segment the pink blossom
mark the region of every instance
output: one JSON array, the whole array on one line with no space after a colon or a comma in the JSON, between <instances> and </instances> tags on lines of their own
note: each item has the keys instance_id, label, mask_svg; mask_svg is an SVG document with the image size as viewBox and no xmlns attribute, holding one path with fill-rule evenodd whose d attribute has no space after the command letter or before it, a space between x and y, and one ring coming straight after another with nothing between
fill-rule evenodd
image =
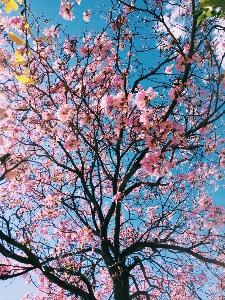
<instances>
[{"instance_id":1,"label":"pink blossom","mask_svg":"<svg viewBox=\"0 0 225 300\"><path fill-rule=\"evenodd\" d=\"M147 128L151 127L150 126L150 119L151 115L149 111L147 109L146 111L142 111L140 117L140 122Z\"/></svg>"},{"instance_id":2,"label":"pink blossom","mask_svg":"<svg viewBox=\"0 0 225 300\"><path fill-rule=\"evenodd\" d=\"M222 83L222 89L225 89L225 80L223 80Z\"/></svg>"},{"instance_id":3,"label":"pink blossom","mask_svg":"<svg viewBox=\"0 0 225 300\"><path fill-rule=\"evenodd\" d=\"M75 150L80 146L81 142L80 140L76 140L78 139L72 136L69 136L65 141L65 142L64 146L67 151L73 151Z\"/></svg>"},{"instance_id":4,"label":"pink blossom","mask_svg":"<svg viewBox=\"0 0 225 300\"><path fill-rule=\"evenodd\" d=\"M45 111L47 112L43 112L42 116L43 120L48 121L52 119L53 117L53 115L51 111Z\"/></svg>"},{"instance_id":5,"label":"pink blossom","mask_svg":"<svg viewBox=\"0 0 225 300\"><path fill-rule=\"evenodd\" d=\"M71 56L72 58L74 55L74 53L76 49L76 41L73 39L71 39L67 38L64 43L63 47L65 52L66 52L66 54Z\"/></svg>"},{"instance_id":6,"label":"pink blossom","mask_svg":"<svg viewBox=\"0 0 225 300\"><path fill-rule=\"evenodd\" d=\"M173 88L171 88L168 94L170 100L174 100L175 98L175 89Z\"/></svg>"},{"instance_id":7,"label":"pink blossom","mask_svg":"<svg viewBox=\"0 0 225 300\"><path fill-rule=\"evenodd\" d=\"M124 5L123 10L125 15L128 14L131 10L130 6ZM132 5L132 4L131 3L131 5Z\"/></svg>"},{"instance_id":8,"label":"pink blossom","mask_svg":"<svg viewBox=\"0 0 225 300\"><path fill-rule=\"evenodd\" d=\"M120 201L122 201L122 200L124 196L125 195L121 192L116 192L118 193L114 195L112 199L112 201L116 203Z\"/></svg>"},{"instance_id":9,"label":"pink blossom","mask_svg":"<svg viewBox=\"0 0 225 300\"><path fill-rule=\"evenodd\" d=\"M156 149L156 143L155 145L153 137L149 136L147 136L145 140L145 143L148 148L152 151L155 151Z\"/></svg>"},{"instance_id":10,"label":"pink blossom","mask_svg":"<svg viewBox=\"0 0 225 300\"><path fill-rule=\"evenodd\" d=\"M173 146L178 146L181 142L181 138L178 136L174 135L171 140L172 140L173 144Z\"/></svg>"},{"instance_id":11,"label":"pink blossom","mask_svg":"<svg viewBox=\"0 0 225 300\"><path fill-rule=\"evenodd\" d=\"M61 0L60 10L59 14L60 13L65 20L73 20L74 18L74 16L72 12L73 7L74 3L75 2L70 3L70 0Z\"/></svg>"},{"instance_id":12,"label":"pink blossom","mask_svg":"<svg viewBox=\"0 0 225 300\"><path fill-rule=\"evenodd\" d=\"M190 46L191 45L188 44L184 45L183 51L185 55L186 54L190 51L189 50Z\"/></svg>"},{"instance_id":13,"label":"pink blossom","mask_svg":"<svg viewBox=\"0 0 225 300\"><path fill-rule=\"evenodd\" d=\"M73 117L74 107L72 105L66 104L64 105L63 105L58 109L57 114L56 114L59 121L64 122L70 121Z\"/></svg>"},{"instance_id":14,"label":"pink blossom","mask_svg":"<svg viewBox=\"0 0 225 300\"><path fill-rule=\"evenodd\" d=\"M1 13L1 10L0 13L0 24L3 30L4 29L8 29L9 25L9 21L8 17L3 16Z\"/></svg>"},{"instance_id":15,"label":"pink blossom","mask_svg":"<svg viewBox=\"0 0 225 300\"><path fill-rule=\"evenodd\" d=\"M47 27L44 31L44 34L46 37L51 39L53 37L59 37L59 28L56 28L56 26L51 26L49 30Z\"/></svg>"},{"instance_id":16,"label":"pink blossom","mask_svg":"<svg viewBox=\"0 0 225 300\"><path fill-rule=\"evenodd\" d=\"M83 244L86 243L90 243L92 239L93 236L92 231L92 230L88 228L85 225L82 229L79 239Z\"/></svg>"},{"instance_id":17,"label":"pink blossom","mask_svg":"<svg viewBox=\"0 0 225 300\"><path fill-rule=\"evenodd\" d=\"M177 95L177 100L179 99L179 95L182 90L182 86L175 86L177 87L172 87L169 92L169 94L168 92L169 98L170 100L174 100L176 97Z\"/></svg>"},{"instance_id":18,"label":"pink blossom","mask_svg":"<svg viewBox=\"0 0 225 300\"><path fill-rule=\"evenodd\" d=\"M150 2L153 2L153 6L157 6L159 10L160 9L161 11L162 7L162 0L150 0Z\"/></svg>"},{"instance_id":19,"label":"pink blossom","mask_svg":"<svg viewBox=\"0 0 225 300\"><path fill-rule=\"evenodd\" d=\"M135 102L136 104L139 109L144 109L146 105L147 101L147 96L145 91L143 90L139 90L141 91L138 91L137 95L136 93Z\"/></svg>"},{"instance_id":20,"label":"pink blossom","mask_svg":"<svg viewBox=\"0 0 225 300\"><path fill-rule=\"evenodd\" d=\"M104 96L101 101L101 108L103 108L107 114L108 113L109 113L110 108L114 100L114 97L110 95L106 95L108 96Z\"/></svg>"},{"instance_id":21,"label":"pink blossom","mask_svg":"<svg viewBox=\"0 0 225 300\"><path fill-rule=\"evenodd\" d=\"M151 87L150 87L146 90L146 94L149 100L151 100L155 99L158 95L158 93L154 91L155 90Z\"/></svg>"},{"instance_id":22,"label":"pink blossom","mask_svg":"<svg viewBox=\"0 0 225 300\"><path fill-rule=\"evenodd\" d=\"M2 48L0 48L0 58L1 60L4 56L4 52Z\"/></svg>"},{"instance_id":23,"label":"pink blossom","mask_svg":"<svg viewBox=\"0 0 225 300\"><path fill-rule=\"evenodd\" d=\"M9 19L9 25L15 30L21 33L24 31L24 21L20 18L22 17L16 16L15 16Z\"/></svg>"},{"instance_id":24,"label":"pink blossom","mask_svg":"<svg viewBox=\"0 0 225 300\"><path fill-rule=\"evenodd\" d=\"M161 160L160 155L161 155L160 151L157 150L157 151L151 153L147 153L144 158L145 159L142 159L141 163L145 171L149 174L158 176L159 174L159 168L161 164Z\"/></svg>"},{"instance_id":25,"label":"pink blossom","mask_svg":"<svg viewBox=\"0 0 225 300\"><path fill-rule=\"evenodd\" d=\"M185 67L185 63L184 58L180 53L176 59L176 67L177 71L181 72L184 71Z\"/></svg>"},{"instance_id":26,"label":"pink blossom","mask_svg":"<svg viewBox=\"0 0 225 300\"><path fill-rule=\"evenodd\" d=\"M89 22L90 20L91 13L91 9L87 10L87 11L83 13L83 17L84 21Z\"/></svg>"},{"instance_id":27,"label":"pink blossom","mask_svg":"<svg viewBox=\"0 0 225 300\"><path fill-rule=\"evenodd\" d=\"M205 89L202 89L200 92L200 94L204 97L206 97L207 94Z\"/></svg>"},{"instance_id":28,"label":"pink blossom","mask_svg":"<svg viewBox=\"0 0 225 300\"><path fill-rule=\"evenodd\" d=\"M145 109L146 106L149 102L150 101L154 99L158 96L158 93L153 91L155 90L151 87L150 87L146 90L144 90L142 89L138 91L135 98L135 102L138 108L141 110Z\"/></svg>"},{"instance_id":29,"label":"pink blossom","mask_svg":"<svg viewBox=\"0 0 225 300\"><path fill-rule=\"evenodd\" d=\"M172 73L172 69L174 65L173 64L171 65L166 67L165 71L164 72L169 75L173 74Z\"/></svg>"},{"instance_id":30,"label":"pink blossom","mask_svg":"<svg viewBox=\"0 0 225 300\"><path fill-rule=\"evenodd\" d=\"M81 53L84 57L85 56L89 53L89 47L86 45L82 45L80 48Z\"/></svg>"}]
</instances>

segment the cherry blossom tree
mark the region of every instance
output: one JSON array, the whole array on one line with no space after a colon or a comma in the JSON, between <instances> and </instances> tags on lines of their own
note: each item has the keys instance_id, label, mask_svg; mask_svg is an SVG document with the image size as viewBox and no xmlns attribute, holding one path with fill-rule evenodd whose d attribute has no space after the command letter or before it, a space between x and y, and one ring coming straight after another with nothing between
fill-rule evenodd
<instances>
[{"instance_id":1,"label":"cherry blossom tree","mask_svg":"<svg viewBox=\"0 0 225 300\"><path fill-rule=\"evenodd\" d=\"M213 205L212 195L224 177L225 155L224 117L225 111L224 46L224 32L223 19L217 15L200 20L199 1L111 1L108 9L99 3L99 11L104 19L105 25L101 32L87 32L82 36L69 36L61 25L47 25L41 30L42 20L35 17L26 1L4 1L1 17L0 80L1 84L0 123L1 164L0 173L1 184L0 189L1 226L0 235L0 279L5 280L21 276L36 283L39 291L35 294L27 293L23 299L87 300L122 299L223 299L225 295L225 208ZM71 21L79 1L75 3L63 0L59 12L65 19ZM94 4L90 4L90 8L83 15L84 21L91 21ZM10 16L10 11L22 5L22 16Z\"/></svg>"}]
</instances>

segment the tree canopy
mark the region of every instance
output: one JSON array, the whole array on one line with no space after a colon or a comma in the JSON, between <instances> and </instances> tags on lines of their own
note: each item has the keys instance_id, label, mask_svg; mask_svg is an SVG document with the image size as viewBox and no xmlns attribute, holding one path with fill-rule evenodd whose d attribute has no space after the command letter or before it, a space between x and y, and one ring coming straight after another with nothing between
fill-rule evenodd
<instances>
[{"instance_id":1,"label":"tree canopy","mask_svg":"<svg viewBox=\"0 0 225 300\"><path fill-rule=\"evenodd\" d=\"M214 14L199 22L199 1L174 1L154 0L91 2L83 14L84 22L92 22L95 16L101 16L103 24L101 31L96 32L93 22L93 30L74 35L67 32L67 25L48 20L45 15L36 16L32 9L32 1L0 0L3 9L0 18L0 200L0 280L8 280L21 276L38 286L37 294L27 293L22 300L104 300L213 299L222 300L225 296L225 207L213 205L212 194L223 183L225 163L224 130L225 99L224 48L224 20L221 15ZM62 0L59 13L65 20L75 22L76 6L86 2ZM220 5L220 1L204 1L204 4Z\"/></svg>"}]
</instances>

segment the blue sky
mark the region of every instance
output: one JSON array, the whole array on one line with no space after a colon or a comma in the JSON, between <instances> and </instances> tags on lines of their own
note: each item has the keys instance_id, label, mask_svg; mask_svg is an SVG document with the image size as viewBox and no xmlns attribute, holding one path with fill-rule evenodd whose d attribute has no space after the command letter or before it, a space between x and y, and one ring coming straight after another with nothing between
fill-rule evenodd
<instances>
[{"instance_id":1,"label":"blue sky","mask_svg":"<svg viewBox=\"0 0 225 300\"><path fill-rule=\"evenodd\" d=\"M28 287L25 283L26 282L25 279L21 278L17 278L12 280L2 281L0 283L0 300L18 300L23 297L24 297L27 292L34 292L37 290L35 286L31 283Z\"/></svg>"}]
</instances>

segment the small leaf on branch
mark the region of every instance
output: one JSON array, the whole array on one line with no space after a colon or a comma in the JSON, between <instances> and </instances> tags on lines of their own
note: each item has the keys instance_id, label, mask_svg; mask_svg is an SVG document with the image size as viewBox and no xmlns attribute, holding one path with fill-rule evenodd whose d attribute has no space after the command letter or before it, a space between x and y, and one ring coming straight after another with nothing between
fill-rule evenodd
<instances>
[{"instance_id":1,"label":"small leaf on branch","mask_svg":"<svg viewBox=\"0 0 225 300\"><path fill-rule=\"evenodd\" d=\"M26 26L24 26L28 33L32 36L32 32L31 31L30 26L27 22L25 25ZM24 20L26 23L26 18L22 17Z\"/></svg>"},{"instance_id":2,"label":"small leaf on branch","mask_svg":"<svg viewBox=\"0 0 225 300\"><path fill-rule=\"evenodd\" d=\"M15 58L14 63L19 64L24 62L24 60L20 52L21 51L16 50L15 53Z\"/></svg>"},{"instance_id":3,"label":"small leaf on branch","mask_svg":"<svg viewBox=\"0 0 225 300\"><path fill-rule=\"evenodd\" d=\"M10 171L9 172L5 174L5 177L8 178L6 179L10 181L11 180L15 178L18 174L18 172L16 171L12 171L14 170Z\"/></svg>"},{"instance_id":4,"label":"small leaf on branch","mask_svg":"<svg viewBox=\"0 0 225 300\"><path fill-rule=\"evenodd\" d=\"M17 45L21 45L25 44L25 41L18 37L12 32L9 32L9 36L10 40L17 44Z\"/></svg>"},{"instance_id":5,"label":"small leaf on branch","mask_svg":"<svg viewBox=\"0 0 225 300\"><path fill-rule=\"evenodd\" d=\"M32 78L28 77L24 75L17 75L15 76L18 81L22 83L33 84L35 83L35 80Z\"/></svg>"},{"instance_id":6,"label":"small leaf on branch","mask_svg":"<svg viewBox=\"0 0 225 300\"><path fill-rule=\"evenodd\" d=\"M40 37L38 37L37 40L40 41L47 42L48 44L51 40L48 38L44 36Z\"/></svg>"},{"instance_id":7,"label":"small leaf on branch","mask_svg":"<svg viewBox=\"0 0 225 300\"><path fill-rule=\"evenodd\" d=\"M1 135L0 138L0 145L3 146L4 145L4 141Z\"/></svg>"},{"instance_id":8,"label":"small leaf on branch","mask_svg":"<svg viewBox=\"0 0 225 300\"><path fill-rule=\"evenodd\" d=\"M223 11L225 11L225 1L223 0L201 0L200 3L200 7L210 7L214 9L219 8L217 7L222 8Z\"/></svg>"},{"instance_id":9,"label":"small leaf on branch","mask_svg":"<svg viewBox=\"0 0 225 300\"><path fill-rule=\"evenodd\" d=\"M9 127L5 126L1 128L3 132L11 132L13 130Z\"/></svg>"},{"instance_id":10,"label":"small leaf on branch","mask_svg":"<svg viewBox=\"0 0 225 300\"><path fill-rule=\"evenodd\" d=\"M30 108L26 105L22 105L24 106L20 106L20 107L15 110L17 111L28 111L29 109Z\"/></svg>"},{"instance_id":11,"label":"small leaf on branch","mask_svg":"<svg viewBox=\"0 0 225 300\"><path fill-rule=\"evenodd\" d=\"M7 13L9 13L13 10L16 10L14 11L18 10L18 4L13 0L8 0L5 5L5 8L4 8Z\"/></svg>"},{"instance_id":12,"label":"small leaf on branch","mask_svg":"<svg viewBox=\"0 0 225 300\"><path fill-rule=\"evenodd\" d=\"M6 113L5 114L6 109L0 109L0 120L2 120L8 117Z\"/></svg>"}]
</instances>

